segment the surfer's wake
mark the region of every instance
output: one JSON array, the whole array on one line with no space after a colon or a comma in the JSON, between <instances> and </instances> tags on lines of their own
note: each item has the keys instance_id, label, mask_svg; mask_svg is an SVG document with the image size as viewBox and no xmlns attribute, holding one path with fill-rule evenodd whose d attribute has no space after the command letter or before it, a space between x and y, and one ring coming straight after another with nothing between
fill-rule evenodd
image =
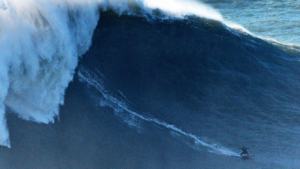
<instances>
[{"instance_id":1,"label":"surfer's wake","mask_svg":"<svg viewBox=\"0 0 300 169\"><path fill-rule=\"evenodd\" d=\"M157 125L169 130L170 131L180 134L182 136L184 136L193 140L195 144L195 146L200 145L205 147L209 149L210 152L231 156L238 156L238 154L224 147L216 145L217 144L210 144L204 141L199 137L191 133L186 132L179 128L174 125L166 123L166 122L159 120L155 118L147 117L136 112L131 110L126 104L125 102L109 94L109 93L105 88L105 84L103 80L95 73L87 70L82 67L81 66L78 72L79 80L82 82L86 83L96 89L103 97L105 101L100 102L102 106L108 106L112 108L117 112L126 112L141 120ZM125 121L129 124L131 122Z\"/></svg>"}]
</instances>

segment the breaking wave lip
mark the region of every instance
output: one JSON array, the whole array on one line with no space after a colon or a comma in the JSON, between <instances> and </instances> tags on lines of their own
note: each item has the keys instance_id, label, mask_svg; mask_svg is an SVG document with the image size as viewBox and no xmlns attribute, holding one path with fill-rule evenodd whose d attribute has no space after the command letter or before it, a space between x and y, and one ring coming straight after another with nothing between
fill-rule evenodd
<instances>
[{"instance_id":1,"label":"breaking wave lip","mask_svg":"<svg viewBox=\"0 0 300 169\"><path fill-rule=\"evenodd\" d=\"M22 1L14 0L0 0L0 94L0 144L4 146L10 147L9 135L6 123L5 110L6 106L21 118L27 120L31 120L40 123L52 123L59 114L59 105L64 104L64 93L69 83L73 78L78 62L78 58L88 50L91 44L91 39L99 18L98 8L88 3L79 5L68 0L55 0L51 1L45 0L26 0Z\"/></svg>"},{"instance_id":2,"label":"breaking wave lip","mask_svg":"<svg viewBox=\"0 0 300 169\"><path fill-rule=\"evenodd\" d=\"M158 119L139 114L139 113L132 110L127 106L126 102L115 97L110 94L106 89L104 81L95 73L91 71L89 71L82 66L81 66L78 71L79 82L80 81L87 84L88 86L92 86L95 89L101 94L104 99L100 103L101 106L107 106L113 108L115 112L126 112L140 120L162 127L172 132L174 132L180 135L193 140L195 144L195 146L198 145L204 146L210 150L209 152L230 156L238 156L238 153L232 151L227 148L220 146L216 144L211 144L204 141L199 137L191 133L186 132L172 124L169 124L165 122ZM135 119L131 121L125 118L126 119L122 119L131 126L138 127L136 124L137 123Z\"/></svg>"},{"instance_id":3,"label":"breaking wave lip","mask_svg":"<svg viewBox=\"0 0 300 169\"><path fill-rule=\"evenodd\" d=\"M283 43L275 39L265 37L257 35L251 32L243 26L237 23L224 19L221 13L209 5L203 3L199 1L193 0L184 0L186 1L178 0L163 0L165 1L157 0L139 0L133 1L127 0L125 4L121 5L116 5L111 0L107 0L105 4L103 9L112 9L119 14L138 15L135 11L135 7L142 9L142 15L146 17L149 15L153 18L166 19L184 19L188 16L192 15L198 17L214 20L222 23L225 27L229 28L228 30L235 34L237 33L233 31L239 31L237 32L245 33L249 35L263 40L276 45L286 46L287 48L299 50L300 45L296 44L291 44ZM157 9L164 14L158 16L154 13Z\"/></svg>"}]
</instances>

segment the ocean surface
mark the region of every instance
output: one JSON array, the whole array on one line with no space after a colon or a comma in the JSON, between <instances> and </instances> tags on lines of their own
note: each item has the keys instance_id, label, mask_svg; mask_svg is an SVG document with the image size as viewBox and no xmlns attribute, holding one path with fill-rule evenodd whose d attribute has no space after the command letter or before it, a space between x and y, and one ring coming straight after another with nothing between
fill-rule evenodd
<instances>
[{"instance_id":1,"label":"ocean surface","mask_svg":"<svg viewBox=\"0 0 300 169\"><path fill-rule=\"evenodd\" d=\"M299 14L300 2L296 0L278 1L267 0L263 1L205 0L201 1L173 0L129 0L125 1L103 0L0 0L0 145L0 168L7 169L41 168L46 169L92 168L115 169L194 169L232 168L291 169L300 167L300 108L299 104L300 88L300 35ZM241 146L249 147L248 153L256 157L246 159L239 156Z\"/></svg>"}]
</instances>

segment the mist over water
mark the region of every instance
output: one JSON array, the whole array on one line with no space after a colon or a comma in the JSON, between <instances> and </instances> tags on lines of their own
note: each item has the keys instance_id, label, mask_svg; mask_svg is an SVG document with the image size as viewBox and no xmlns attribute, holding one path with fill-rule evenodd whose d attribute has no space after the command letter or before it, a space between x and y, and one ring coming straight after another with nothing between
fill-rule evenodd
<instances>
[{"instance_id":1,"label":"mist over water","mask_svg":"<svg viewBox=\"0 0 300 169\"><path fill-rule=\"evenodd\" d=\"M2 145L10 146L5 119L5 108L4 104L25 120L32 120L41 123L46 123L53 122L55 117L59 115L59 105L63 103L65 90L73 77L75 69L78 63L78 57L85 53L88 49L90 45L93 32L98 20L98 9L96 5L69 3L72 1L42 1L27 0L23 1L6 0L1 1L0 18L0 49L1 61L0 78L1 94L0 99L1 105L0 141Z\"/></svg>"}]
</instances>

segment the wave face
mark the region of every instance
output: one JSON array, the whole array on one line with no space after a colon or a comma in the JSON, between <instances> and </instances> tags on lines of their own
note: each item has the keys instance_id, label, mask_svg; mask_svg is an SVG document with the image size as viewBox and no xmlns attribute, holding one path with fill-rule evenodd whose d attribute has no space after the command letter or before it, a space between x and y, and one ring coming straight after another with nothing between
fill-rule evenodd
<instances>
[{"instance_id":1,"label":"wave face","mask_svg":"<svg viewBox=\"0 0 300 169\"><path fill-rule=\"evenodd\" d=\"M191 141L190 145L197 149L205 149L212 152L229 156L237 155L236 146L242 144L251 145L259 153L260 159L256 165L269 164L266 166L283 166L296 165L296 160L291 156L298 153L291 148L300 146L296 144L299 126L297 120L299 116L298 93L300 89L298 72L300 71L299 64L299 52L286 46L275 46L263 40L241 33L233 31L219 22L191 17L181 20L153 20L149 22L143 17L123 16L119 17L111 12L102 13L97 29L94 34L93 45L79 66L79 80L88 85L91 93L99 93L91 98L101 106L111 107L117 115L130 126L139 130L145 128L145 122L169 130L175 138L180 137ZM281 154L273 157L269 157L272 154ZM275 145L271 148L264 144Z\"/></svg>"}]
</instances>

